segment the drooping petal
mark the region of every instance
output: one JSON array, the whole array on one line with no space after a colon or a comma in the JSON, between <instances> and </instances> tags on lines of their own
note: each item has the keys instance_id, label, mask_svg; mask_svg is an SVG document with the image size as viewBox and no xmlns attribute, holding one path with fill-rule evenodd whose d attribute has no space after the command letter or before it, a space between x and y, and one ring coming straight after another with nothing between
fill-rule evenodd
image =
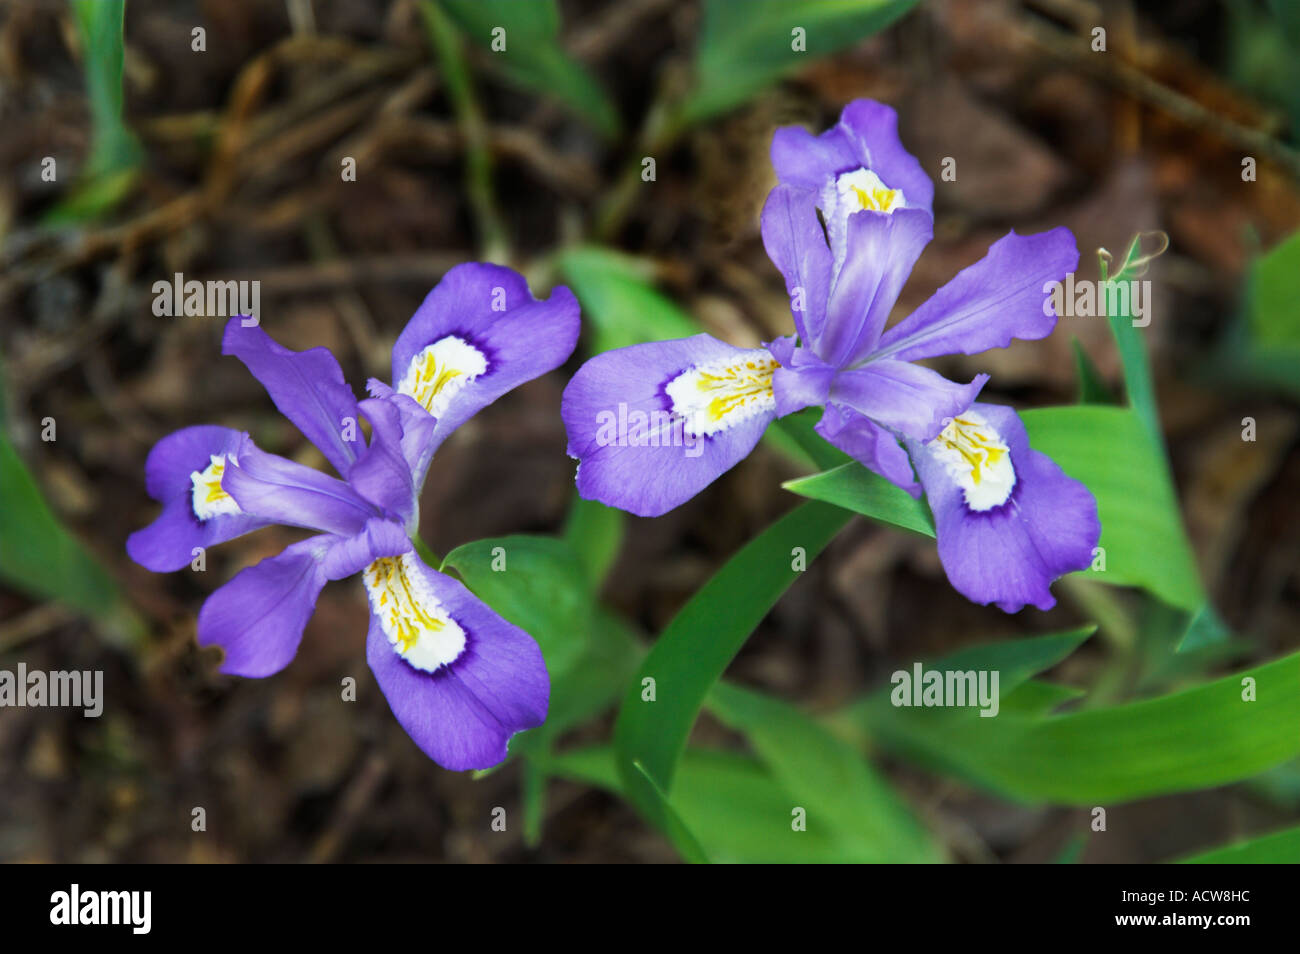
<instances>
[{"instance_id":1,"label":"drooping petal","mask_svg":"<svg viewBox=\"0 0 1300 954\"><path fill-rule=\"evenodd\" d=\"M356 534L375 513L374 508L347 483L315 469L258 449L250 441L239 455L237 461L226 467L222 480L222 487L246 513L277 523L344 535Z\"/></svg>"},{"instance_id":2,"label":"drooping petal","mask_svg":"<svg viewBox=\"0 0 1300 954\"><path fill-rule=\"evenodd\" d=\"M800 338L806 346L814 345L822 336L830 287L832 263L823 228L817 216L815 194L779 184L768 196L761 214L761 234L768 256L783 276L790 299L793 319Z\"/></svg>"},{"instance_id":3,"label":"drooping petal","mask_svg":"<svg viewBox=\"0 0 1300 954\"><path fill-rule=\"evenodd\" d=\"M1028 603L1045 610L1056 604L1049 585L1063 574L1089 567L1101 533L1095 499L1083 484L1067 476L1049 457L1030 448L1024 427L1014 409L977 402L957 425L959 430L928 445L910 441L908 447L935 518L939 556L952 586L969 599L980 604L995 603L1006 612L1016 612Z\"/></svg>"},{"instance_id":4,"label":"drooping petal","mask_svg":"<svg viewBox=\"0 0 1300 954\"><path fill-rule=\"evenodd\" d=\"M984 258L960 272L914 312L882 335L877 352L882 355L908 361L956 353L973 354L1009 345L1013 338L1032 340L1043 338L1053 330L1057 317L1052 309L1050 283L1061 280L1077 266L1079 255L1073 234L1065 227L1026 237L1012 232L993 244Z\"/></svg>"},{"instance_id":5,"label":"drooping petal","mask_svg":"<svg viewBox=\"0 0 1300 954\"><path fill-rule=\"evenodd\" d=\"M198 641L202 646L219 645L225 652L221 672L248 677L264 677L279 671L294 657L324 583L349 577L378 560L408 552L412 545L400 526L389 520L372 518L357 535L319 535L286 547L281 553L242 570L208 597L198 616Z\"/></svg>"},{"instance_id":6,"label":"drooping petal","mask_svg":"<svg viewBox=\"0 0 1300 954\"><path fill-rule=\"evenodd\" d=\"M898 360L882 359L837 375L830 391L830 401L844 405L905 436L924 441L934 438L950 420L969 407L988 378L988 374L979 374L969 384L960 385L925 367Z\"/></svg>"},{"instance_id":7,"label":"drooping petal","mask_svg":"<svg viewBox=\"0 0 1300 954\"><path fill-rule=\"evenodd\" d=\"M295 656L304 629L314 610L318 596L327 580L320 563L336 538L325 534L290 545L279 554L242 570L207 598L198 617L198 641L202 646L219 645L226 651L221 672L248 677L265 677L281 670Z\"/></svg>"},{"instance_id":8,"label":"drooping petal","mask_svg":"<svg viewBox=\"0 0 1300 954\"><path fill-rule=\"evenodd\" d=\"M847 223L846 254L831 291L823 334L813 347L826 362L837 367L846 367L867 356L876 345L890 312L916 261L932 237L933 221L928 213L918 209L903 208L888 212L859 211L849 216Z\"/></svg>"},{"instance_id":9,"label":"drooping petal","mask_svg":"<svg viewBox=\"0 0 1300 954\"><path fill-rule=\"evenodd\" d=\"M832 404L826 406L822 417L815 429L823 438L868 468L916 497L920 496L920 486L915 480L907 452L892 433L851 408Z\"/></svg>"},{"instance_id":10,"label":"drooping petal","mask_svg":"<svg viewBox=\"0 0 1300 954\"><path fill-rule=\"evenodd\" d=\"M780 182L820 191L827 180L858 168L874 171L889 188L902 190L910 206L932 211L933 185L918 161L902 145L897 133L897 114L890 106L870 100L858 99L846 105L837 124L817 137L798 127L783 127L775 132L770 157Z\"/></svg>"},{"instance_id":11,"label":"drooping petal","mask_svg":"<svg viewBox=\"0 0 1300 954\"><path fill-rule=\"evenodd\" d=\"M197 426L179 430L158 441L146 459L146 487L150 496L164 504L162 512L149 526L130 535L126 551L135 562L155 572L171 572L187 566L195 558L194 548L208 548L269 524L269 519L244 513L222 488L223 473L230 456L238 457L242 448L253 446L246 434L218 426Z\"/></svg>"},{"instance_id":12,"label":"drooping petal","mask_svg":"<svg viewBox=\"0 0 1300 954\"><path fill-rule=\"evenodd\" d=\"M549 678L539 646L528 634L500 617L457 581L427 567L413 552L402 557L377 562L364 573L372 610L366 658L397 720L421 749L438 764L453 771L484 769L500 763L507 755L507 743L514 733L543 724L549 703Z\"/></svg>"},{"instance_id":13,"label":"drooping petal","mask_svg":"<svg viewBox=\"0 0 1300 954\"><path fill-rule=\"evenodd\" d=\"M223 340L223 354L237 356L264 386L276 407L319 449L341 475L345 475L364 445L359 425L355 396L345 380L338 362L327 348L318 347L299 352L282 347L257 326L245 327L238 316L228 321Z\"/></svg>"},{"instance_id":14,"label":"drooping petal","mask_svg":"<svg viewBox=\"0 0 1300 954\"><path fill-rule=\"evenodd\" d=\"M535 300L522 276L506 267L482 263L467 263L452 268L428 295L397 340L393 350L393 389L411 396L438 420L430 440L435 448L461 423L508 391L561 365L576 347L580 321L578 301L566 287L556 286L548 300Z\"/></svg>"},{"instance_id":15,"label":"drooping petal","mask_svg":"<svg viewBox=\"0 0 1300 954\"><path fill-rule=\"evenodd\" d=\"M778 364L765 349L740 349L703 334L689 338L636 345L599 354L581 367L564 391L562 406L570 456L578 460L577 486L581 495L642 516L659 516L691 498L750 453L776 412L771 377Z\"/></svg>"}]
</instances>

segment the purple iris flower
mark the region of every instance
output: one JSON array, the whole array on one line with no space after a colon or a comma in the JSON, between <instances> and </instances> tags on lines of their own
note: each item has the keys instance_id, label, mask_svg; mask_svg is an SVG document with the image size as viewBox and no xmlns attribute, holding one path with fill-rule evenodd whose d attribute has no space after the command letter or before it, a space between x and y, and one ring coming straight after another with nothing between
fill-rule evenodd
<instances>
[{"instance_id":1,"label":"purple iris flower","mask_svg":"<svg viewBox=\"0 0 1300 954\"><path fill-rule=\"evenodd\" d=\"M772 419L815 405L825 408L816 429L827 441L916 497L924 489L948 501L958 460L986 436L1002 494L991 494L988 472L971 459L966 480L981 485L936 519L944 562L959 590L973 600L1013 611L1028 601L1046 609L1053 602L1046 585L1062 573L1087 566L1099 534L1095 506L1072 521L1041 520L1024 506L1059 490L1071 502L1088 491L1056 469L1059 480L1046 480L1049 461L1023 447L1023 428L999 411L988 418L970 410L988 376L981 374L965 385L951 381L916 361L957 353L972 354L1049 334L1057 321L1044 288L1076 267L1079 255L1072 235L1064 227L1030 237L1009 233L907 317L886 331L886 321L920 253L932 237L932 183L897 138L895 112L882 104L859 100L846 107L838 124L818 137L796 127L777 130L771 156L779 179L761 214L766 252L785 278L797 335L778 339L763 349L739 349L706 335L606 352L585 363L565 390L563 411L580 494L643 516L657 516L685 502L748 454ZM949 516L962 509L989 534L1017 532L1030 543L1004 555L1024 557L1014 570L962 572L996 548L980 534L959 532ZM1032 492L1022 485L1032 478L1046 483ZM1057 556L1048 560L1032 543Z\"/></svg>"},{"instance_id":2,"label":"purple iris flower","mask_svg":"<svg viewBox=\"0 0 1300 954\"><path fill-rule=\"evenodd\" d=\"M1066 475L1050 457L1030 447L1024 426L1016 412L1008 407L977 402L950 421L933 441L906 440L909 453L934 518L938 551L945 572L955 589L975 603L995 603L1006 612L1016 612L1028 603L1046 611L1056 605L1049 584L1064 574L1090 567L1101 532L1095 499L1084 484Z\"/></svg>"},{"instance_id":3,"label":"purple iris flower","mask_svg":"<svg viewBox=\"0 0 1300 954\"><path fill-rule=\"evenodd\" d=\"M159 441L146 461L146 489L164 508L152 525L130 536L126 547L133 560L156 572L176 571L192 561L197 551L273 523L309 529L316 534L237 574L208 598L198 616L198 642L224 648L222 671L251 678L272 675L292 660L324 584L360 573L372 607L366 658L395 715L416 743L437 763L451 770L485 769L505 758L509 737L546 720L550 682L540 648L528 634L500 617L456 580L424 564L410 540L418 528L418 496L433 452L456 426L512 388L557 367L573 352L579 331L579 307L568 288L558 287L547 301L534 300L522 276L501 266L472 263L453 268L426 298L393 347L393 386L370 380L371 397L357 402L334 356L324 347L292 352L237 316L226 325L222 353L238 356L266 388L277 408L313 442L344 480L260 450L246 433L212 425L184 428ZM368 444L359 431L363 416L372 430Z\"/></svg>"}]
</instances>

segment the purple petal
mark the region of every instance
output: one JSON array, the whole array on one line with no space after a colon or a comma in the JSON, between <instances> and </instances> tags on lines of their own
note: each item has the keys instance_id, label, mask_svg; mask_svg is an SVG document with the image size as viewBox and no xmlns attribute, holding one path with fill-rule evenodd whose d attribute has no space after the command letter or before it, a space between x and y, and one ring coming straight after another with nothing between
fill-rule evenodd
<instances>
[{"instance_id":1,"label":"purple petal","mask_svg":"<svg viewBox=\"0 0 1300 954\"><path fill-rule=\"evenodd\" d=\"M264 677L279 671L293 658L325 582L350 577L380 558L409 552L411 544L402 528L392 521L374 518L358 533L348 537L325 534L292 544L279 554L242 570L209 597L198 615L198 640L201 645L219 645L226 651L221 672L248 677Z\"/></svg>"},{"instance_id":2,"label":"purple petal","mask_svg":"<svg viewBox=\"0 0 1300 954\"><path fill-rule=\"evenodd\" d=\"M430 595L438 605L421 604L426 616L447 621L463 634L463 646L451 661L430 671L411 664L398 650L373 610L367 644L367 660L398 721L421 749L438 764L453 771L486 769L506 758L508 740L515 733L544 723L549 702L549 678L539 646L527 633L501 618L458 582L425 566L414 555L404 558L405 572L421 574L423 586L413 580L410 591Z\"/></svg>"},{"instance_id":3,"label":"purple petal","mask_svg":"<svg viewBox=\"0 0 1300 954\"><path fill-rule=\"evenodd\" d=\"M883 359L837 375L831 389L830 401L848 406L890 429L912 438L927 441L938 435L948 421L968 408L988 379L988 374L979 374L967 385L956 384L928 368L902 361Z\"/></svg>"},{"instance_id":4,"label":"purple petal","mask_svg":"<svg viewBox=\"0 0 1300 954\"><path fill-rule=\"evenodd\" d=\"M247 439L245 433L228 428L210 425L201 425L180 429L159 440L150 451L145 463L146 489L150 497L163 503L181 494L188 494L192 488L191 473L196 470L202 471L210 464L210 457L237 453Z\"/></svg>"},{"instance_id":5,"label":"purple petal","mask_svg":"<svg viewBox=\"0 0 1300 954\"><path fill-rule=\"evenodd\" d=\"M837 124L817 137L798 127L783 127L775 132L771 150L771 159L780 182L820 192L827 181L844 172L863 167L875 172L891 189L902 189L909 205L931 211L933 198L933 185L918 161L903 147L897 133L897 114L890 106L860 98L845 107Z\"/></svg>"},{"instance_id":6,"label":"purple petal","mask_svg":"<svg viewBox=\"0 0 1300 954\"><path fill-rule=\"evenodd\" d=\"M643 516L659 516L697 494L752 451L775 412L775 397L768 392L715 425L699 420L685 403L678 409L668 390L691 382L696 369L754 364L769 373L777 365L764 349L738 349L703 333L690 338L636 345L599 354L581 367L565 389L562 405L570 455L579 461L577 484L580 495Z\"/></svg>"},{"instance_id":7,"label":"purple petal","mask_svg":"<svg viewBox=\"0 0 1300 954\"><path fill-rule=\"evenodd\" d=\"M866 357L876 345L891 310L916 261L932 237L933 221L929 214L919 209L903 208L889 213L860 211L848 216L845 259L835 279L828 306L824 332L814 348L825 361L838 367L845 367Z\"/></svg>"},{"instance_id":8,"label":"purple petal","mask_svg":"<svg viewBox=\"0 0 1300 954\"><path fill-rule=\"evenodd\" d=\"M282 347L258 327L244 327L239 316L228 321L223 341L223 353L238 357L264 386L275 405L324 455L341 475L345 474L364 446L360 431L355 397L333 355L324 346L297 352Z\"/></svg>"},{"instance_id":9,"label":"purple petal","mask_svg":"<svg viewBox=\"0 0 1300 954\"><path fill-rule=\"evenodd\" d=\"M451 269L425 299L394 345L392 366L394 390L413 395L438 420L430 441L435 448L461 423L508 391L561 365L576 347L580 321L578 302L567 288L557 285L548 300L534 300L523 277L506 267L481 263L466 263Z\"/></svg>"},{"instance_id":10,"label":"purple petal","mask_svg":"<svg viewBox=\"0 0 1300 954\"><path fill-rule=\"evenodd\" d=\"M825 182L840 173L861 167L865 159L856 152L838 124L817 136L798 126L779 127L774 133L770 153L771 161L780 183L820 192Z\"/></svg>"},{"instance_id":11,"label":"purple petal","mask_svg":"<svg viewBox=\"0 0 1300 954\"><path fill-rule=\"evenodd\" d=\"M832 270L832 259L816 209L816 193L779 185L768 196L761 215L761 232L767 254L784 278L797 331L804 344L809 345L819 340L824 327Z\"/></svg>"},{"instance_id":12,"label":"purple petal","mask_svg":"<svg viewBox=\"0 0 1300 954\"><path fill-rule=\"evenodd\" d=\"M828 442L848 454L863 465L916 497L920 496L920 486L913 477L912 466L907 453L894 435L851 408L828 404L815 430Z\"/></svg>"},{"instance_id":13,"label":"purple petal","mask_svg":"<svg viewBox=\"0 0 1300 954\"><path fill-rule=\"evenodd\" d=\"M1056 604L1049 585L1062 575L1089 567L1101 532L1095 499L1083 484L1067 476L1049 457L1030 448L1023 424L1012 408L978 403L971 407L991 425L1008 447L1016 481L1006 503L986 510L973 510L947 466L918 441L908 445L935 518L939 555L951 584L971 601L982 604L995 603L1006 612L1016 612L1028 603L1046 611Z\"/></svg>"},{"instance_id":14,"label":"purple petal","mask_svg":"<svg viewBox=\"0 0 1300 954\"><path fill-rule=\"evenodd\" d=\"M933 184L917 159L904 148L897 132L897 113L892 107L867 99L857 99L844 107L838 127L858 156L866 159L859 164L873 171L891 188L902 190L909 205L931 211L933 200Z\"/></svg>"},{"instance_id":15,"label":"purple petal","mask_svg":"<svg viewBox=\"0 0 1300 954\"><path fill-rule=\"evenodd\" d=\"M246 435L231 429L213 426L196 426L177 431L160 440L151 451L146 462L146 487L150 496L164 504L162 512L149 526L130 535L127 541L127 552L135 562L155 572L171 572L189 565L194 558L194 547L206 548L230 540L268 524L268 519L243 513L219 513L202 520L196 513L193 504L193 473L203 473L211 464L213 457L224 458L253 445Z\"/></svg>"},{"instance_id":16,"label":"purple petal","mask_svg":"<svg viewBox=\"0 0 1300 954\"><path fill-rule=\"evenodd\" d=\"M1050 334L1058 318L1046 304L1052 300L1047 284L1061 280L1077 266L1079 256L1074 237L1068 229L1062 227L1031 236L1019 236L1013 231L993 244L984 258L963 270L918 309L882 336L877 353L901 360L914 360L956 353L973 354L1009 345L1013 338L1036 340Z\"/></svg>"},{"instance_id":17,"label":"purple petal","mask_svg":"<svg viewBox=\"0 0 1300 954\"><path fill-rule=\"evenodd\" d=\"M370 503L397 516L404 522L411 518L416 508L415 486L410 467L402 451L402 435L401 413L396 403L388 399L370 398L360 402L360 408L372 425L372 437L368 447L348 473L349 484Z\"/></svg>"},{"instance_id":18,"label":"purple petal","mask_svg":"<svg viewBox=\"0 0 1300 954\"><path fill-rule=\"evenodd\" d=\"M769 351L784 365L773 373L773 389L776 405L776 416L782 417L807 407L824 405L828 401L830 390L837 371L806 348L775 348L769 344Z\"/></svg>"},{"instance_id":19,"label":"purple petal","mask_svg":"<svg viewBox=\"0 0 1300 954\"><path fill-rule=\"evenodd\" d=\"M226 467L222 480L222 488L233 497L242 510L266 521L331 533L350 535L359 532L376 512L349 484L314 469L256 448L250 440L235 463Z\"/></svg>"},{"instance_id":20,"label":"purple petal","mask_svg":"<svg viewBox=\"0 0 1300 954\"><path fill-rule=\"evenodd\" d=\"M321 558L321 569L329 581L341 580L360 572L381 557L399 556L413 550L412 544L403 527L394 521L381 518L372 518L361 532L350 537L335 539Z\"/></svg>"},{"instance_id":21,"label":"purple petal","mask_svg":"<svg viewBox=\"0 0 1300 954\"><path fill-rule=\"evenodd\" d=\"M294 657L321 590L327 579L320 563L337 538L327 535L314 537L289 546L278 555L242 570L207 599L198 616L198 641L202 646L217 645L226 650L221 672L250 677L264 677L279 671Z\"/></svg>"},{"instance_id":22,"label":"purple petal","mask_svg":"<svg viewBox=\"0 0 1300 954\"><path fill-rule=\"evenodd\" d=\"M401 452L408 466L417 499L435 448L432 440L437 420L412 398L394 391L386 384L372 377L367 383L367 389L372 396L391 402L398 410L401 433Z\"/></svg>"}]
</instances>

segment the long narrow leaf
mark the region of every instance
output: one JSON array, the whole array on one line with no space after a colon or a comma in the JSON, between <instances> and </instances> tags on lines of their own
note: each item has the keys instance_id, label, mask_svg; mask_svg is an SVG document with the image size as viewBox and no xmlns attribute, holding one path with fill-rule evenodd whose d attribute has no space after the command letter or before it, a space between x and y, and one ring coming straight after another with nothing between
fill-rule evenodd
<instances>
[{"instance_id":1,"label":"long narrow leaf","mask_svg":"<svg viewBox=\"0 0 1300 954\"><path fill-rule=\"evenodd\" d=\"M632 802L662 828L665 821L658 810L657 797L634 767L638 761L661 789L671 795L676 766L705 697L757 625L800 574L799 561L811 561L852 516L839 508L813 502L804 504L778 520L733 556L681 609L656 642L627 691L615 729L619 768Z\"/></svg>"},{"instance_id":2,"label":"long narrow leaf","mask_svg":"<svg viewBox=\"0 0 1300 954\"><path fill-rule=\"evenodd\" d=\"M780 701L739 687L720 682L709 696L708 707L721 721L744 733L775 778L805 809L808 827L824 826L838 838L859 844L862 855L883 862L936 862L942 857L930 837L891 788L851 746L794 707Z\"/></svg>"}]
</instances>

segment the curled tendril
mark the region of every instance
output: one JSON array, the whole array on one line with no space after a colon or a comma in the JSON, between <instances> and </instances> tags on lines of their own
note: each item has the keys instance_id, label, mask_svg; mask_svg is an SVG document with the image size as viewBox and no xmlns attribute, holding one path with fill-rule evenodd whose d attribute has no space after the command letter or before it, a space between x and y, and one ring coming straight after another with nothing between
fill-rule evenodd
<instances>
[{"instance_id":1,"label":"curled tendril","mask_svg":"<svg viewBox=\"0 0 1300 954\"><path fill-rule=\"evenodd\" d=\"M1165 253L1170 246L1170 238L1167 232L1160 230L1138 232L1131 241L1122 267L1110 280L1130 279L1139 278L1146 274L1152 261ZM1096 253L1108 272L1114 257L1106 248L1100 247ZM1137 255L1147 238L1155 238L1158 248L1143 255Z\"/></svg>"}]
</instances>

